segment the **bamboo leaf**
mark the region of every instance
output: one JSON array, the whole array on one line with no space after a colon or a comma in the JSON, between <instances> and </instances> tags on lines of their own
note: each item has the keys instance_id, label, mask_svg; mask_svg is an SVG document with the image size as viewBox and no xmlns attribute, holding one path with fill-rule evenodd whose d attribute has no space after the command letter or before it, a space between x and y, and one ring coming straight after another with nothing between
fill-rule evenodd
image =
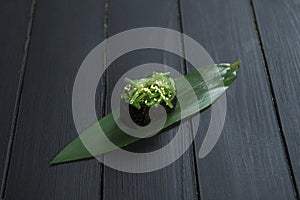
<instances>
[{"instance_id":1,"label":"bamboo leaf","mask_svg":"<svg viewBox=\"0 0 300 200\"><path fill-rule=\"evenodd\" d=\"M175 80L175 84L177 89L177 96L183 99L184 105L177 104L174 111L168 115L164 127L165 128L179 121L183 118L189 117L206 108L219 98L232 83L236 77L238 68L240 61L238 61L232 64L219 64L212 66L203 67ZM96 140L98 132L97 127L99 123L107 138L117 146L119 147L123 147L140 139L126 134L119 128L113 118L112 114L110 113L103 118L98 122L92 125L68 145L52 160L51 164L55 164L88 158L115 150L117 148L107 143L107 140ZM93 149L93 155L89 152L83 144L82 140L88 147ZM195 94L198 100L194 101L189 96ZM191 87L186 87L186 84L182 84L187 79ZM146 133L142 135L148 134Z\"/></svg>"}]
</instances>

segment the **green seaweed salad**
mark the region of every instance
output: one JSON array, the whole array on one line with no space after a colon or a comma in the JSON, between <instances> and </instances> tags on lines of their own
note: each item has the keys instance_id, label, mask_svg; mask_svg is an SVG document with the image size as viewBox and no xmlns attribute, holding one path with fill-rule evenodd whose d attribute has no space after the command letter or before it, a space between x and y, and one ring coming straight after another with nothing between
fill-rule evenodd
<instances>
[{"instance_id":1,"label":"green seaweed salad","mask_svg":"<svg viewBox=\"0 0 300 200\"><path fill-rule=\"evenodd\" d=\"M172 102L176 95L176 89L174 81L170 76L169 78L170 72L163 72L165 73L158 72L154 72L148 76L148 77L136 80L132 80L128 78L124 79L129 83L124 87L124 91L121 95L121 99L130 104L134 106L138 109L141 109L142 105L153 106L158 106L163 102L172 109L174 106Z\"/></svg>"}]
</instances>

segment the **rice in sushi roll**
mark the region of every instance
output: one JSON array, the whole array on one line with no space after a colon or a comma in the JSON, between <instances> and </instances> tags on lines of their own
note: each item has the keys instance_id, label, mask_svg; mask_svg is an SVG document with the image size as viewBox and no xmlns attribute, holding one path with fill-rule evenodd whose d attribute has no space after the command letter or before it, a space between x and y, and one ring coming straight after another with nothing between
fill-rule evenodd
<instances>
[{"instance_id":1,"label":"rice in sushi roll","mask_svg":"<svg viewBox=\"0 0 300 200\"><path fill-rule=\"evenodd\" d=\"M174 111L177 101L175 84L173 79L169 76L169 72L162 73L158 72L154 72L147 77L137 80L126 79L127 83L121 95L120 118L123 123L128 124L128 119L124 113L129 111L130 117L134 123L140 126L144 126L149 125L151 121L149 113L151 107L156 108L160 105L165 109L168 114ZM128 109L125 107L128 106Z\"/></svg>"}]
</instances>

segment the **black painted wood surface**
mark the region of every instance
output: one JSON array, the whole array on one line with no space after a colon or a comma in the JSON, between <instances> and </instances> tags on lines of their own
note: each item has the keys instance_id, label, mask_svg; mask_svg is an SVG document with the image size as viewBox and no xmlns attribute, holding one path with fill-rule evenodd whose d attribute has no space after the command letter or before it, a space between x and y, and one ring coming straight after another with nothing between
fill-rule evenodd
<instances>
[{"instance_id":1,"label":"black painted wood surface","mask_svg":"<svg viewBox=\"0 0 300 200\"><path fill-rule=\"evenodd\" d=\"M294 186L289 172L289 168L284 149L274 108L272 103L271 92L269 87L262 56L255 30L251 7L248 1L236 1L232 0L226 1L218 0L204 1L188 0L182 2L183 32L200 42L209 52L217 63L232 61L239 59L242 61L237 79L229 89L227 93L227 109L225 125L219 142L208 156L201 160L197 159L198 172L200 183L200 190L202 199L295 199ZM210 118L209 112L204 112L202 118L204 122L196 139L196 149L200 149L202 134L206 131Z\"/></svg>"},{"instance_id":2,"label":"black painted wood surface","mask_svg":"<svg viewBox=\"0 0 300 200\"><path fill-rule=\"evenodd\" d=\"M50 167L49 162L64 146L77 136L73 121L71 102L73 84L77 71L84 58L104 37L103 25L104 7L104 1L58 1L41 1L37 2L32 32L26 72L20 106L20 113L18 119L14 143L5 194L5 199L52 199L101 199L101 167L99 163L93 160L76 163Z\"/></svg>"},{"instance_id":3,"label":"black painted wood surface","mask_svg":"<svg viewBox=\"0 0 300 200\"><path fill-rule=\"evenodd\" d=\"M283 139L286 144L289 158L291 162L293 175L296 181L298 192L300 188L300 163L299 159L300 151L300 90L300 45L300 2L291 0L285 1L268 1L253 1L260 35L267 69L271 80L271 84L274 94L273 102L278 114L278 119L281 124L281 130Z\"/></svg>"},{"instance_id":4,"label":"black painted wood surface","mask_svg":"<svg viewBox=\"0 0 300 200\"><path fill-rule=\"evenodd\" d=\"M1 2L0 11L0 52L1 50L0 59L0 113L0 183L5 185L5 180L1 179L6 176L9 160L6 160L6 156L11 148L11 141L13 140L14 128L15 125L18 107L19 95L22 88L21 86L24 73L26 52L28 48L28 41L27 34L30 30L31 10L32 4L31 0L19 0L15 1L5 1Z\"/></svg>"},{"instance_id":5,"label":"black painted wood surface","mask_svg":"<svg viewBox=\"0 0 300 200\"><path fill-rule=\"evenodd\" d=\"M135 174L120 172L107 167L104 168L104 182L103 180L104 199L185 199L197 199L197 194L196 177L194 171L193 154L192 149L189 149L180 160L161 170L144 174ZM143 27L162 27L180 31L179 7L176 0L170 0L162 1L158 0L148 1L132 0L134 1L110 0L108 3L108 14L107 29L108 37L128 29ZM112 91L116 83L122 75L132 68L145 63L161 63L166 65L172 67L182 73L184 72L183 60L179 57L170 53L152 49L142 49L126 54L114 62L109 68L107 72L107 101L106 99L107 108L110 112L110 101ZM144 139L128 147L129 150L135 152L152 152L169 143L178 130L175 128L148 139ZM189 123L185 123L184 130L189 135ZM109 58L112 51L112 47L108 46L107 55ZM132 8L137 8L133 13Z\"/></svg>"},{"instance_id":6,"label":"black painted wood surface","mask_svg":"<svg viewBox=\"0 0 300 200\"><path fill-rule=\"evenodd\" d=\"M0 113L0 177L4 174L2 193L4 199L149 199L299 199L297 188L299 189L299 108L299 67L299 5L298 1L243 0L239 1L205 0L126 1L122 0L52 1L43 1L1 2L0 36L1 52L0 59L1 79L0 92L1 96ZM210 108L201 113L201 123L194 145L177 161L164 169L150 173L134 174L120 172L102 165L94 159L54 166L49 166L51 159L67 144L77 136L71 110L72 87L78 69L83 60L92 49L106 38L125 30L147 26L168 28L183 32L197 41L205 47L216 62L232 62L238 59L242 60L238 78L227 93L227 109L225 125L220 139L210 154L202 160L197 157L211 117ZM96 106L99 118L110 111L110 102L111 94L116 82L126 71L140 64L157 62L168 65L183 73L192 69L191 65L173 54L151 49L131 52L121 57L112 64L104 77L99 83ZM168 143L176 133L176 127L162 134L140 141L125 148L134 152L147 152L155 150ZM184 130L187 135L191 135L191 124L187 121L184 125ZM110 45L106 57L110 55ZM185 41L177 41L183 45Z\"/></svg>"}]
</instances>

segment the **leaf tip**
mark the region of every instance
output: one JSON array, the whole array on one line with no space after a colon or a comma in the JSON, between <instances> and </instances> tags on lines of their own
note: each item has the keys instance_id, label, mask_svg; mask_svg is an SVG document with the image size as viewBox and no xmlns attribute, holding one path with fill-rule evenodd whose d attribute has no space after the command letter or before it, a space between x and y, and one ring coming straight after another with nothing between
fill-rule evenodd
<instances>
[{"instance_id":1,"label":"leaf tip","mask_svg":"<svg viewBox=\"0 0 300 200\"><path fill-rule=\"evenodd\" d=\"M51 166L58 164L63 163L67 161L63 153L61 152L55 156L50 163L50 167Z\"/></svg>"},{"instance_id":2,"label":"leaf tip","mask_svg":"<svg viewBox=\"0 0 300 200\"><path fill-rule=\"evenodd\" d=\"M50 162L50 166L52 166L59 163L59 157L58 156L60 155L55 156L55 158Z\"/></svg>"},{"instance_id":3,"label":"leaf tip","mask_svg":"<svg viewBox=\"0 0 300 200\"><path fill-rule=\"evenodd\" d=\"M238 69L240 64L241 64L241 60L240 59L238 60L229 66L233 69L236 70Z\"/></svg>"}]
</instances>

